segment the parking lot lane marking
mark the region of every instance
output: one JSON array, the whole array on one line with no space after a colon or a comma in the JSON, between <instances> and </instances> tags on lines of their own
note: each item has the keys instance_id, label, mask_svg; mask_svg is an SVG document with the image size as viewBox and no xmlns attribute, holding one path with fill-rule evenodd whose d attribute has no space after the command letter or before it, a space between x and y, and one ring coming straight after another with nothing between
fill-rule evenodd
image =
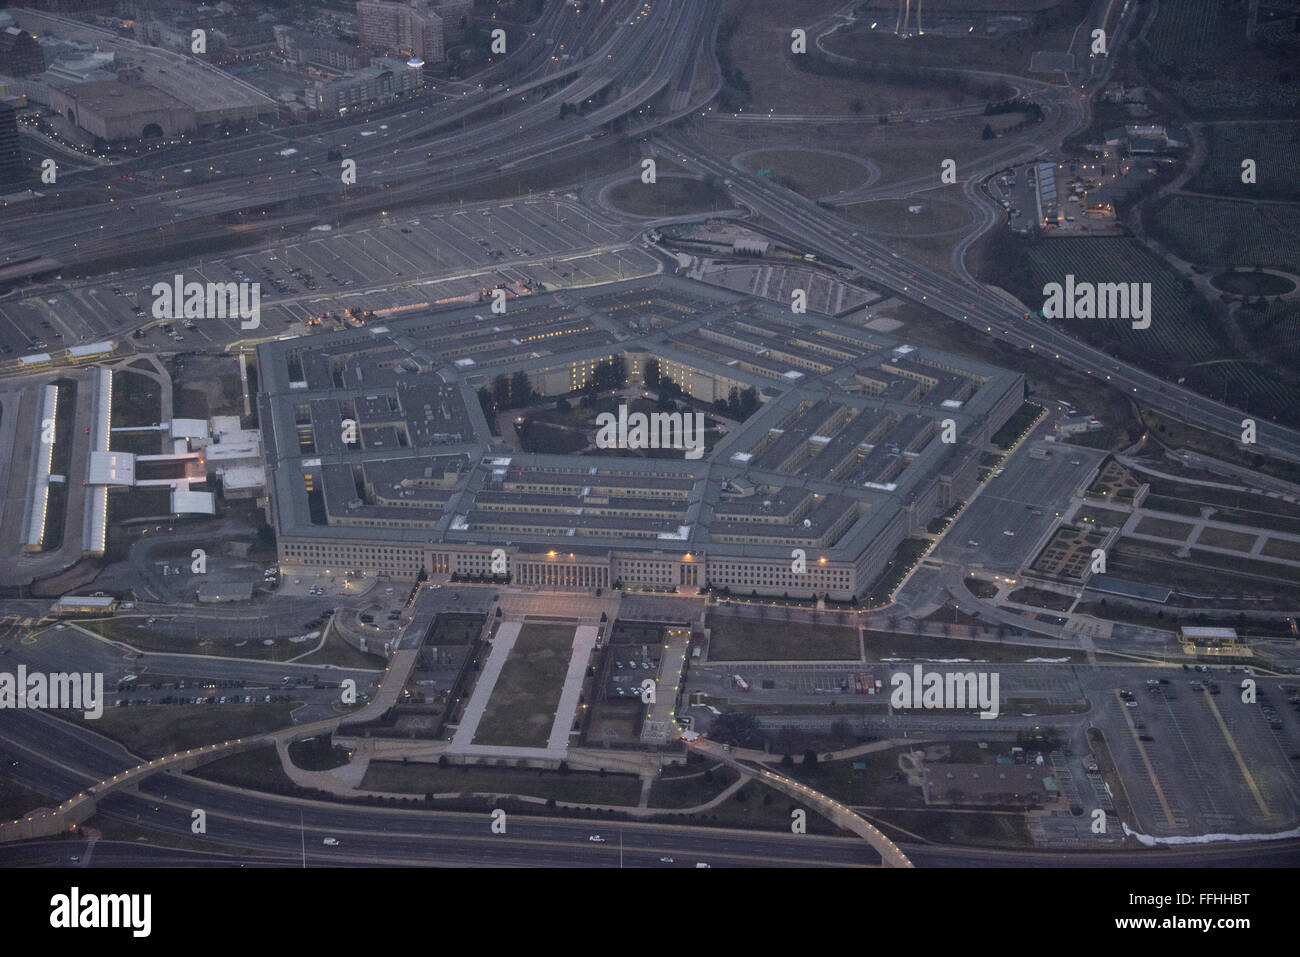
<instances>
[{"instance_id":1,"label":"parking lot lane marking","mask_svg":"<svg viewBox=\"0 0 1300 957\"><path fill-rule=\"evenodd\" d=\"M1214 701L1207 691L1203 691L1201 696L1209 707L1237 763L1239 769L1248 787L1252 793L1262 814L1267 817L1271 816L1271 812L1264 800L1253 777L1248 769L1240 752Z\"/></svg>"},{"instance_id":2,"label":"parking lot lane marking","mask_svg":"<svg viewBox=\"0 0 1300 957\"><path fill-rule=\"evenodd\" d=\"M1129 711L1117 688L1115 694L1116 699L1120 704L1133 741L1137 748L1157 798L1163 810L1169 827L1176 828L1177 824L1165 797L1161 786L1138 734L1132 718Z\"/></svg>"}]
</instances>

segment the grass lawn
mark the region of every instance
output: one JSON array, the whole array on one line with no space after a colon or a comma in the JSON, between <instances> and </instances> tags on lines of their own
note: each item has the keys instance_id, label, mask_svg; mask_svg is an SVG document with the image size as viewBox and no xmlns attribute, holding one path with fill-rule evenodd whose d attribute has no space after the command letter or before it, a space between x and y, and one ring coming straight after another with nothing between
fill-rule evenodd
<instances>
[{"instance_id":1,"label":"grass lawn","mask_svg":"<svg viewBox=\"0 0 1300 957\"><path fill-rule=\"evenodd\" d=\"M108 705L100 719L88 721L77 713L73 720L120 743L130 751L148 758L162 757L180 751L281 729L292 724L290 713L295 703L206 705L115 707Z\"/></svg>"},{"instance_id":2,"label":"grass lawn","mask_svg":"<svg viewBox=\"0 0 1300 957\"><path fill-rule=\"evenodd\" d=\"M1005 643L987 640L948 638L925 635L867 631L865 635L868 661L962 658L983 661L1006 662L1020 662L1032 657L1070 658L1082 661L1082 653L1054 646ZM992 638L997 634L991 627L986 637Z\"/></svg>"},{"instance_id":3,"label":"grass lawn","mask_svg":"<svg viewBox=\"0 0 1300 957\"><path fill-rule=\"evenodd\" d=\"M445 614L438 616L432 632L426 643L432 646L465 645L477 638L482 629L486 616L476 615Z\"/></svg>"},{"instance_id":4,"label":"grass lawn","mask_svg":"<svg viewBox=\"0 0 1300 957\"><path fill-rule=\"evenodd\" d=\"M1262 272L1230 271L1213 277L1210 282L1215 288L1238 295L1253 297L1258 296L1274 296L1290 292L1295 288L1294 283L1284 277Z\"/></svg>"},{"instance_id":5,"label":"grass lawn","mask_svg":"<svg viewBox=\"0 0 1300 957\"><path fill-rule=\"evenodd\" d=\"M858 635L855 628L818 626L814 624L757 620L710 613L707 620L711 633L708 649L709 661L750 660L837 660L856 661L859 657Z\"/></svg>"},{"instance_id":6,"label":"grass lawn","mask_svg":"<svg viewBox=\"0 0 1300 957\"><path fill-rule=\"evenodd\" d=\"M965 587L975 596L982 599L987 599L995 597L999 590L996 584L976 578L968 576L964 581Z\"/></svg>"},{"instance_id":7,"label":"grass lawn","mask_svg":"<svg viewBox=\"0 0 1300 957\"><path fill-rule=\"evenodd\" d=\"M1076 512L1075 522L1094 524L1103 527L1122 527L1128 517L1129 513L1123 511L1107 509L1085 505Z\"/></svg>"},{"instance_id":8,"label":"grass lawn","mask_svg":"<svg viewBox=\"0 0 1300 957\"><path fill-rule=\"evenodd\" d=\"M409 794L481 792L524 795L569 802L630 806L638 805L641 788L640 778L635 775L610 773L603 776L596 772L568 772L523 768L504 768L476 765L441 766L428 763L403 763L392 761L371 761L361 785L361 789Z\"/></svg>"},{"instance_id":9,"label":"grass lawn","mask_svg":"<svg viewBox=\"0 0 1300 957\"><path fill-rule=\"evenodd\" d=\"M1258 535L1211 527L1204 527L1197 539L1196 544L1200 545L1248 552L1254 545Z\"/></svg>"},{"instance_id":10,"label":"grass lawn","mask_svg":"<svg viewBox=\"0 0 1300 957\"><path fill-rule=\"evenodd\" d=\"M1066 611L1074 604L1074 597L1047 590L1030 587L1022 587L1014 591L1007 596L1010 601L1058 611Z\"/></svg>"},{"instance_id":11,"label":"grass lawn","mask_svg":"<svg viewBox=\"0 0 1300 957\"><path fill-rule=\"evenodd\" d=\"M920 791L905 784L901 779L898 758L905 748L892 748L887 750L869 753L850 759L818 763L812 767L807 767L801 762L796 762L793 767L776 767L776 771L847 804L878 803L893 803L922 806ZM853 764L864 764L866 769L854 769Z\"/></svg>"},{"instance_id":12,"label":"grass lawn","mask_svg":"<svg viewBox=\"0 0 1300 957\"><path fill-rule=\"evenodd\" d=\"M956 203L944 200L922 199L897 199L855 204L841 208L842 215L854 223L869 227L873 236L901 236L935 234L959 230L969 222L970 215L966 208ZM920 206L919 213L908 212L911 206Z\"/></svg>"},{"instance_id":13,"label":"grass lawn","mask_svg":"<svg viewBox=\"0 0 1300 957\"><path fill-rule=\"evenodd\" d=\"M1283 539L1269 538L1261 550L1261 554L1271 557L1280 558L1296 561L1300 561L1300 543Z\"/></svg>"},{"instance_id":14,"label":"grass lawn","mask_svg":"<svg viewBox=\"0 0 1300 957\"><path fill-rule=\"evenodd\" d=\"M1191 532L1194 526L1190 524L1144 515L1134 529L1135 534L1151 535L1156 537L1174 539L1184 541Z\"/></svg>"},{"instance_id":15,"label":"grass lawn","mask_svg":"<svg viewBox=\"0 0 1300 957\"><path fill-rule=\"evenodd\" d=\"M0 821L8 821L16 819L39 807L55 807L61 799L48 796L8 779L0 775Z\"/></svg>"},{"instance_id":16,"label":"grass lawn","mask_svg":"<svg viewBox=\"0 0 1300 957\"><path fill-rule=\"evenodd\" d=\"M474 744L533 746L544 746L549 736L572 651L574 624L543 624L526 622L501 671L474 738Z\"/></svg>"},{"instance_id":17,"label":"grass lawn","mask_svg":"<svg viewBox=\"0 0 1300 957\"><path fill-rule=\"evenodd\" d=\"M112 381L112 400L111 404L112 426L116 428L149 426L159 422L161 405L160 397L161 387L153 378L138 373L119 371L114 373ZM155 446L159 440L159 433L153 433Z\"/></svg>"},{"instance_id":18,"label":"grass lawn","mask_svg":"<svg viewBox=\"0 0 1300 957\"><path fill-rule=\"evenodd\" d=\"M649 806L657 808L683 808L694 807L708 802L738 778L736 771L726 766L692 753L685 766L666 769L654 783L649 796Z\"/></svg>"},{"instance_id":19,"label":"grass lawn","mask_svg":"<svg viewBox=\"0 0 1300 957\"><path fill-rule=\"evenodd\" d=\"M723 44L729 57L751 87L745 112L789 112L842 114L859 113L870 114L913 106L948 106L968 102L973 98L934 87L916 87L905 82L893 83L824 76L797 70L790 54L790 31L796 27L807 27L833 10L824 0L730 0L725 9L724 20L735 14L738 18L736 30Z\"/></svg>"},{"instance_id":20,"label":"grass lawn","mask_svg":"<svg viewBox=\"0 0 1300 957\"><path fill-rule=\"evenodd\" d=\"M145 622L145 616L136 616L76 621L78 625L103 637L126 643L142 651L233 657L261 660L283 661L300 652L307 643L290 644L287 639L295 636L277 636L271 646L263 644L263 639L254 640L246 639L240 644L228 640L204 639L195 642L192 637L166 635L147 627L137 627Z\"/></svg>"},{"instance_id":21,"label":"grass lawn","mask_svg":"<svg viewBox=\"0 0 1300 957\"><path fill-rule=\"evenodd\" d=\"M884 11L864 18L852 26L839 29L825 39L825 47L834 54L870 61L899 61L907 64L943 68L961 68L1028 75L1032 53L1038 50L1065 50L1078 17L1061 16L1045 30L1041 28L1014 30L992 37L973 32L950 35L931 33L910 37L904 42L893 34L892 8L886 7ZM1000 10L1016 9L1002 2L985 8ZM870 23L878 19L884 21L877 30L870 29ZM1034 10L1043 7L1052 8L1055 4L1034 4ZM944 2L943 8L953 7L952 2Z\"/></svg>"},{"instance_id":22,"label":"grass lawn","mask_svg":"<svg viewBox=\"0 0 1300 957\"><path fill-rule=\"evenodd\" d=\"M342 636L337 628L330 624L326 636L325 644L317 651L296 661L303 664L332 664L347 668L381 670L386 666L386 659L379 655L361 651L349 644ZM372 644L379 644L376 639Z\"/></svg>"},{"instance_id":23,"label":"grass lawn","mask_svg":"<svg viewBox=\"0 0 1300 957\"><path fill-rule=\"evenodd\" d=\"M255 790L285 791L294 789L296 785L284 770L274 746L264 746L214 761L190 772L194 776L202 779Z\"/></svg>"},{"instance_id":24,"label":"grass lawn","mask_svg":"<svg viewBox=\"0 0 1300 957\"><path fill-rule=\"evenodd\" d=\"M711 211L716 212L733 208L734 204L724 190L712 188L703 181L685 177L664 175L651 184L644 183L638 178L615 186L609 193L609 200L622 211L645 216L662 216Z\"/></svg>"},{"instance_id":25,"label":"grass lawn","mask_svg":"<svg viewBox=\"0 0 1300 957\"><path fill-rule=\"evenodd\" d=\"M1170 448L1186 448L1230 462L1239 462L1243 457L1237 442L1230 438L1212 433L1148 409L1142 409L1142 418L1150 428L1152 437ZM1267 457L1253 452L1247 466L1261 473L1293 482L1300 482L1300 464ZM1224 493L1219 490L1203 489L1202 491L1231 498L1234 493ZM1152 494L1158 494L1153 480Z\"/></svg>"},{"instance_id":26,"label":"grass lawn","mask_svg":"<svg viewBox=\"0 0 1300 957\"><path fill-rule=\"evenodd\" d=\"M911 835L917 835L934 842L968 846L973 845L997 847L1017 846L1030 847L1033 843L1024 813L1017 811L983 811L887 808L867 812L868 819L891 839L907 841L916 839Z\"/></svg>"},{"instance_id":27,"label":"grass lawn","mask_svg":"<svg viewBox=\"0 0 1300 957\"><path fill-rule=\"evenodd\" d=\"M870 174L867 166L846 157L803 150L765 150L743 158L745 168L754 172L763 169L771 169L770 175L778 181L786 180L791 187L806 197L814 199L858 186L866 182Z\"/></svg>"},{"instance_id":28,"label":"grass lawn","mask_svg":"<svg viewBox=\"0 0 1300 957\"><path fill-rule=\"evenodd\" d=\"M350 759L350 752L345 748L332 744L332 735L322 734L308 739L291 742L288 747L289 755L295 766L310 771L319 771L330 770L348 763Z\"/></svg>"},{"instance_id":29,"label":"grass lawn","mask_svg":"<svg viewBox=\"0 0 1300 957\"><path fill-rule=\"evenodd\" d=\"M582 451L594 440L595 430L584 432L563 428L540 421L527 420L521 425L517 426L517 432L524 451L528 452L554 454L569 454Z\"/></svg>"},{"instance_id":30,"label":"grass lawn","mask_svg":"<svg viewBox=\"0 0 1300 957\"><path fill-rule=\"evenodd\" d=\"M806 813L807 834L847 834L828 821L810 806L794 801L784 794L756 781L750 781L719 806L701 814L687 816L685 820L695 823L706 823L711 826L743 828L790 833L792 811L801 807ZM663 822L682 822L680 816L659 819Z\"/></svg>"}]
</instances>

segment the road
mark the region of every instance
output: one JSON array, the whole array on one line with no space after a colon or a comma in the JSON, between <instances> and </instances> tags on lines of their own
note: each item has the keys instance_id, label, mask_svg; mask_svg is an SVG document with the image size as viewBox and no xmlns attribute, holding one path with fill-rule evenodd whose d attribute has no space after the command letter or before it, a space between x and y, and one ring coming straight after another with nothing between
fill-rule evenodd
<instances>
[{"instance_id":1,"label":"road","mask_svg":"<svg viewBox=\"0 0 1300 957\"><path fill-rule=\"evenodd\" d=\"M811 250L861 271L870 282L1019 347L1046 353L1066 366L1103 379L1147 406L1234 439L1240 439L1242 412L1163 380L1153 374L1123 362L1044 323L1028 320L1003 298L971 280L969 285L960 284L922 265L911 263L860 233L854 225L793 192L732 167L712 156L686 133L672 133L661 140L683 166L695 172L711 173L730 182L732 195L759 214L781 224ZM1257 449L1300 462L1300 432L1273 424L1259 424Z\"/></svg>"}]
</instances>

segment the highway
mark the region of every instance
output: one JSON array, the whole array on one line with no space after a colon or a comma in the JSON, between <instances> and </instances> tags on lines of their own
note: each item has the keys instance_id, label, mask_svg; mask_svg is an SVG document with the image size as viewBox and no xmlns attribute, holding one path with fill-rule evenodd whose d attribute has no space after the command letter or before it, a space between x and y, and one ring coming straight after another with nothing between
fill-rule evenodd
<instances>
[{"instance_id":1,"label":"highway","mask_svg":"<svg viewBox=\"0 0 1300 957\"><path fill-rule=\"evenodd\" d=\"M1028 320L1002 297L978 285L963 285L919 264L910 263L839 216L768 180L740 171L713 157L686 132L663 136L662 144L692 172L713 174L731 183L731 195L756 212L781 225L811 250L861 271L868 281L1018 347L1046 353L1064 365L1104 379L1147 406L1234 439L1240 439L1242 413L1119 360L1043 322ZM1258 427L1258 449L1300 462L1300 432L1263 422ZM1152 321L1176 321L1176 317L1156 317Z\"/></svg>"},{"instance_id":2,"label":"highway","mask_svg":"<svg viewBox=\"0 0 1300 957\"><path fill-rule=\"evenodd\" d=\"M476 182L536 158L539 163L600 147L596 134L610 122L637 111L672 85L690 81L700 46L716 21L719 3L663 0L644 11L632 3L613 4L603 15L580 17L571 7L553 6L517 53L505 60L511 70L482 77L482 90L425 107L415 100L341 124L336 121L250 134L158 153L119 166L67 174L68 187L126 192L100 204L100 215L88 215L87 207L34 213L29 207L20 213L22 229L0 227L0 249L10 262L21 256L48 256L66 265L123 249L123 239L136 251L205 236L189 227L190 220L224 217L204 232L215 237L248 226L253 219L230 220L232 214L255 216L284 201L332 197L336 203L360 189L414 183L424 195ZM324 155L335 149L357 164L357 186L344 187ZM561 119L560 104L581 104L608 88L619 90L607 103ZM120 178L127 174L154 183L154 192L145 194ZM555 49L569 49L572 65L551 69ZM669 121L675 113L642 118L642 125ZM163 179L180 180L179 186L157 190Z\"/></svg>"},{"instance_id":3,"label":"highway","mask_svg":"<svg viewBox=\"0 0 1300 957\"><path fill-rule=\"evenodd\" d=\"M714 866L879 866L879 856L860 839L635 822L507 814L506 834L492 834L489 814L338 805L260 794L179 775L159 774L145 783L138 795L114 794L102 802L101 813L127 826L138 825L146 838L193 842L191 811L199 807L207 812L209 850L165 850L151 843L97 844L92 867L243 863L273 865L300 864L304 853L310 865L586 867L690 867L701 861ZM907 843L899 845L917 867L1188 866L1294 866L1300 856L1300 841L1276 841L1078 854L1018 849L965 848ZM101 775L110 776L137 761L107 739L39 713L22 711L0 729L0 757L18 756L19 766L8 770L19 784L57 794L75 793ZM80 842L40 840L0 844L0 866L71 866L69 856L83 853ZM93 773L69 769L74 764L94 769ZM590 842L592 833L604 836L605 843ZM323 844L328 836L340 841L336 847Z\"/></svg>"}]
</instances>

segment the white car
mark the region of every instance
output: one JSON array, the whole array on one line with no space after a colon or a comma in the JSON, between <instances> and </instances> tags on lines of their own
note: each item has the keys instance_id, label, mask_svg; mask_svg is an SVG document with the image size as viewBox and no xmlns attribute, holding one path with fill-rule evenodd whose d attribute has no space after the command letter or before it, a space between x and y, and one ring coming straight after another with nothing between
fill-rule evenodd
<instances>
[{"instance_id":1,"label":"white car","mask_svg":"<svg viewBox=\"0 0 1300 957\"><path fill-rule=\"evenodd\" d=\"M1003 535L1010 537L1014 537L1015 533L1009 529L1005 529Z\"/></svg>"},{"instance_id":2,"label":"white car","mask_svg":"<svg viewBox=\"0 0 1300 957\"><path fill-rule=\"evenodd\" d=\"M594 834L589 836L588 841L594 843L605 843L606 839L602 836L598 834Z\"/></svg>"},{"instance_id":3,"label":"white car","mask_svg":"<svg viewBox=\"0 0 1300 957\"><path fill-rule=\"evenodd\" d=\"M664 856L659 859L661 863L670 864L674 863L674 859L669 856Z\"/></svg>"},{"instance_id":4,"label":"white car","mask_svg":"<svg viewBox=\"0 0 1300 957\"><path fill-rule=\"evenodd\" d=\"M328 837L323 840L323 844L326 846L330 846L334 847L339 846L340 842L335 838L332 837Z\"/></svg>"}]
</instances>

